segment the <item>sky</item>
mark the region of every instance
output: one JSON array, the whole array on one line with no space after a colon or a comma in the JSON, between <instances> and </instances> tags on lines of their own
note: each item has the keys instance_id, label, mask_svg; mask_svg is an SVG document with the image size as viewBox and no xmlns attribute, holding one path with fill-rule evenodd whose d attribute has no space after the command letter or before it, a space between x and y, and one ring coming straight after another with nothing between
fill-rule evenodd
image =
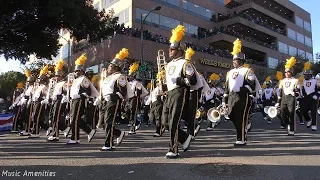
<instances>
[{"instance_id":1,"label":"sky","mask_svg":"<svg viewBox=\"0 0 320 180\"><path fill-rule=\"evenodd\" d=\"M314 57L317 52L319 52L320 54L320 20L316 17L320 17L320 12L317 5L319 4L319 0L289 0L299 6L310 13L311 14L311 18L312 34L312 38ZM22 72L19 61L11 60L6 61L4 57L0 55L0 74L4 72L11 71L20 71Z\"/></svg>"}]
</instances>

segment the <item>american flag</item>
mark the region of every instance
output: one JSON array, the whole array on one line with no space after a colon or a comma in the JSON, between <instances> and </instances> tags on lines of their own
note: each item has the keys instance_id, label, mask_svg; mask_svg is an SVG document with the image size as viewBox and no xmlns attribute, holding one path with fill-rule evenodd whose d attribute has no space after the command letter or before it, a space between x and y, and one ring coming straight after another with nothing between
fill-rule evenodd
<instances>
[{"instance_id":1,"label":"american flag","mask_svg":"<svg viewBox=\"0 0 320 180\"><path fill-rule=\"evenodd\" d=\"M13 120L14 114L0 114L0 132L10 130L12 129Z\"/></svg>"}]
</instances>

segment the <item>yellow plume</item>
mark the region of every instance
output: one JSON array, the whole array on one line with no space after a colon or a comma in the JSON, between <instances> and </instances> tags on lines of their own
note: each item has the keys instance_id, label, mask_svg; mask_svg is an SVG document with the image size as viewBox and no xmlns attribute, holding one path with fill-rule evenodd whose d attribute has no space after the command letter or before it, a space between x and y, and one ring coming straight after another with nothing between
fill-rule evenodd
<instances>
[{"instance_id":1,"label":"yellow plume","mask_svg":"<svg viewBox=\"0 0 320 180\"><path fill-rule=\"evenodd\" d=\"M78 58L77 59L75 62L76 65L81 65L85 64L85 63L87 59L86 53L83 54Z\"/></svg>"},{"instance_id":2,"label":"yellow plume","mask_svg":"<svg viewBox=\"0 0 320 180\"><path fill-rule=\"evenodd\" d=\"M49 70L49 66L47 65L41 69L40 74L41 75L46 75Z\"/></svg>"},{"instance_id":3,"label":"yellow plume","mask_svg":"<svg viewBox=\"0 0 320 180\"><path fill-rule=\"evenodd\" d=\"M209 80L214 81L221 79L220 78L218 74L214 73L212 73L209 78Z\"/></svg>"},{"instance_id":4,"label":"yellow plume","mask_svg":"<svg viewBox=\"0 0 320 180\"><path fill-rule=\"evenodd\" d=\"M291 57L291 58L286 60L285 68L288 69L292 68L296 63L296 61L295 57Z\"/></svg>"},{"instance_id":5,"label":"yellow plume","mask_svg":"<svg viewBox=\"0 0 320 180\"><path fill-rule=\"evenodd\" d=\"M150 81L147 85L147 89L151 89L151 84Z\"/></svg>"},{"instance_id":6,"label":"yellow plume","mask_svg":"<svg viewBox=\"0 0 320 180\"><path fill-rule=\"evenodd\" d=\"M304 79L304 77L302 75L298 77L300 78L298 79L300 84L302 84Z\"/></svg>"},{"instance_id":7,"label":"yellow plume","mask_svg":"<svg viewBox=\"0 0 320 180\"><path fill-rule=\"evenodd\" d=\"M270 78L272 77L268 76L265 81L268 82L272 79Z\"/></svg>"},{"instance_id":8,"label":"yellow plume","mask_svg":"<svg viewBox=\"0 0 320 180\"><path fill-rule=\"evenodd\" d=\"M277 71L276 74L276 79L279 81L283 79L283 73L279 71Z\"/></svg>"},{"instance_id":9,"label":"yellow plume","mask_svg":"<svg viewBox=\"0 0 320 180\"><path fill-rule=\"evenodd\" d=\"M138 69L139 68L139 64L135 62L129 67L129 74L135 73Z\"/></svg>"},{"instance_id":10,"label":"yellow plume","mask_svg":"<svg viewBox=\"0 0 320 180\"><path fill-rule=\"evenodd\" d=\"M120 60L124 60L127 56L128 58L129 52L129 50L125 48L121 48L123 49L117 54L116 55L115 59L116 58Z\"/></svg>"},{"instance_id":11,"label":"yellow plume","mask_svg":"<svg viewBox=\"0 0 320 180\"><path fill-rule=\"evenodd\" d=\"M233 48L233 52L230 53L233 55L234 55L241 52L242 47L241 42L238 38L232 43L234 44Z\"/></svg>"},{"instance_id":12,"label":"yellow plume","mask_svg":"<svg viewBox=\"0 0 320 180\"><path fill-rule=\"evenodd\" d=\"M64 65L64 61L62 60L60 60L56 63L55 68L56 73L57 71L61 71L62 70Z\"/></svg>"},{"instance_id":13,"label":"yellow plume","mask_svg":"<svg viewBox=\"0 0 320 180\"><path fill-rule=\"evenodd\" d=\"M172 36L170 38L170 43L179 42L180 42L182 38L184 35L185 31L185 27L181 25L179 25L174 29L172 31Z\"/></svg>"},{"instance_id":14,"label":"yellow plume","mask_svg":"<svg viewBox=\"0 0 320 180\"><path fill-rule=\"evenodd\" d=\"M243 67L249 68L250 66L250 64L245 63L244 62Z\"/></svg>"},{"instance_id":15,"label":"yellow plume","mask_svg":"<svg viewBox=\"0 0 320 180\"><path fill-rule=\"evenodd\" d=\"M94 75L91 80L92 83L96 83L98 80L98 75Z\"/></svg>"},{"instance_id":16,"label":"yellow plume","mask_svg":"<svg viewBox=\"0 0 320 180\"><path fill-rule=\"evenodd\" d=\"M267 87L265 83L263 83L261 87L263 88L261 89L265 89Z\"/></svg>"},{"instance_id":17,"label":"yellow plume","mask_svg":"<svg viewBox=\"0 0 320 180\"><path fill-rule=\"evenodd\" d=\"M26 69L25 73L26 77L30 77L31 75L31 71L28 69Z\"/></svg>"},{"instance_id":18,"label":"yellow plume","mask_svg":"<svg viewBox=\"0 0 320 180\"><path fill-rule=\"evenodd\" d=\"M193 49L189 47L186 51L185 55L185 59L187 60L191 60L191 58L194 54L195 53Z\"/></svg>"},{"instance_id":19,"label":"yellow plume","mask_svg":"<svg viewBox=\"0 0 320 180\"><path fill-rule=\"evenodd\" d=\"M24 87L24 83L20 82L17 84L17 88L23 88Z\"/></svg>"},{"instance_id":20,"label":"yellow plume","mask_svg":"<svg viewBox=\"0 0 320 180\"><path fill-rule=\"evenodd\" d=\"M310 70L312 65L309 61L305 63L304 64L304 70L307 71L305 70Z\"/></svg>"}]
</instances>

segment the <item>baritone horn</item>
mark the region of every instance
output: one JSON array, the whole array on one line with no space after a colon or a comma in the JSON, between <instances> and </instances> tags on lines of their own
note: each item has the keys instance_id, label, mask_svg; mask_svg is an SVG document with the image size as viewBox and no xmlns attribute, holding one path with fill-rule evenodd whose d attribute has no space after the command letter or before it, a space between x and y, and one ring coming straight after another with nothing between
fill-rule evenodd
<instances>
[{"instance_id":1,"label":"baritone horn","mask_svg":"<svg viewBox=\"0 0 320 180\"><path fill-rule=\"evenodd\" d=\"M195 120L196 119L198 119L205 114L204 108L202 107L200 107L196 112Z\"/></svg>"},{"instance_id":2,"label":"baritone horn","mask_svg":"<svg viewBox=\"0 0 320 180\"><path fill-rule=\"evenodd\" d=\"M226 106L219 105L218 107L214 108L210 108L207 113L208 119L210 121L214 123L218 122L221 118L221 116L223 116L227 115L228 109L228 107Z\"/></svg>"},{"instance_id":3,"label":"baritone horn","mask_svg":"<svg viewBox=\"0 0 320 180\"><path fill-rule=\"evenodd\" d=\"M279 111L278 111L277 107L273 106L268 106L264 108L267 108L267 113L270 118L274 118L278 115Z\"/></svg>"}]
</instances>

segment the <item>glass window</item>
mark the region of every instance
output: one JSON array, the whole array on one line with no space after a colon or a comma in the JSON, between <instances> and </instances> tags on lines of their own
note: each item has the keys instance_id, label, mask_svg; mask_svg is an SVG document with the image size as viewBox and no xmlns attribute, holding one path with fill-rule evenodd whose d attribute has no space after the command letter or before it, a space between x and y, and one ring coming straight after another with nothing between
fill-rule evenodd
<instances>
[{"instance_id":1,"label":"glass window","mask_svg":"<svg viewBox=\"0 0 320 180\"><path fill-rule=\"evenodd\" d=\"M297 32L297 41L304 44L304 35L301 34Z\"/></svg>"},{"instance_id":2,"label":"glass window","mask_svg":"<svg viewBox=\"0 0 320 180\"><path fill-rule=\"evenodd\" d=\"M136 8L136 19L140 19L141 18L141 14L145 14L149 13L145 10L138 8Z\"/></svg>"},{"instance_id":3,"label":"glass window","mask_svg":"<svg viewBox=\"0 0 320 180\"><path fill-rule=\"evenodd\" d=\"M298 55L304 58L306 57L305 51L299 49L298 51Z\"/></svg>"},{"instance_id":4,"label":"glass window","mask_svg":"<svg viewBox=\"0 0 320 180\"><path fill-rule=\"evenodd\" d=\"M311 24L309 22L305 21L304 22L304 29L306 29L306 30L311 32Z\"/></svg>"},{"instance_id":5,"label":"glass window","mask_svg":"<svg viewBox=\"0 0 320 180\"><path fill-rule=\"evenodd\" d=\"M109 7L115 3L119 1L120 0L103 0L102 3L102 8L106 8L105 9Z\"/></svg>"},{"instance_id":6,"label":"glass window","mask_svg":"<svg viewBox=\"0 0 320 180\"><path fill-rule=\"evenodd\" d=\"M296 24L301 27L303 27L303 21L300 17L296 16L295 21L296 19Z\"/></svg>"},{"instance_id":7,"label":"glass window","mask_svg":"<svg viewBox=\"0 0 320 180\"><path fill-rule=\"evenodd\" d=\"M129 8L125 9L124 11L122 11L117 15L115 15L119 17L118 25L119 24L121 24L129 22Z\"/></svg>"},{"instance_id":8,"label":"glass window","mask_svg":"<svg viewBox=\"0 0 320 180\"><path fill-rule=\"evenodd\" d=\"M187 33L197 35L198 33L198 27L187 23L183 23L184 27L185 25L186 31Z\"/></svg>"},{"instance_id":9,"label":"glass window","mask_svg":"<svg viewBox=\"0 0 320 180\"><path fill-rule=\"evenodd\" d=\"M268 67L274 69L277 67L279 62L278 59L274 58L268 57Z\"/></svg>"},{"instance_id":10,"label":"glass window","mask_svg":"<svg viewBox=\"0 0 320 180\"><path fill-rule=\"evenodd\" d=\"M288 37L292 39L296 40L296 32L293 30L289 28L287 28Z\"/></svg>"},{"instance_id":11,"label":"glass window","mask_svg":"<svg viewBox=\"0 0 320 180\"><path fill-rule=\"evenodd\" d=\"M180 24L180 23L179 21L168 17L162 16L160 16L160 26L161 26L171 29L175 28L176 26Z\"/></svg>"},{"instance_id":12,"label":"glass window","mask_svg":"<svg viewBox=\"0 0 320 180\"><path fill-rule=\"evenodd\" d=\"M297 55L297 48L294 47L289 45L289 55L293 56Z\"/></svg>"},{"instance_id":13,"label":"glass window","mask_svg":"<svg viewBox=\"0 0 320 180\"><path fill-rule=\"evenodd\" d=\"M288 48L287 44L280 42L278 42L279 49L279 53L280 52L287 54L288 54Z\"/></svg>"},{"instance_id":14,"label":"glass window","mask_svg":"<svg viewBox=\"0 0 320 180\"><path fill-rule=\"evenodd\" d=\"M305 45L310 46L308 47L312 47L312 42L311 38L310 38L306 36L305 37Z\"/></svg>"},{"instance_id":15,"label":"glass window","mask_svg":"<svg viewBox=\"0 0 320 180\"><path fill-rule=\"evenodd\" d=\"M183 9L194 14L207 19L209 20L211 19L213 14L214 14L214 11L212 11L196 4L183 0Z\"/></svg>"},{"instance_id":16,"label":"glass window","mask_svg":"<svg viewBox=\"0 0 320 180\"><path fill-rule=\"evenodd\" d=\"M166 0L167 3L174 5L179 7L179 0Z\"/></svg>"},{"instance_id":17,"label":"glass window","mask_svg":"<svg viewBox=\"0 0 320 180\"><path fill-rule=\"evenodd\" d=\"M306 59L311 60L309 61L313 60L313 55L311 53L307 52L306 53Z\"/></svg>"}]
</instances>

